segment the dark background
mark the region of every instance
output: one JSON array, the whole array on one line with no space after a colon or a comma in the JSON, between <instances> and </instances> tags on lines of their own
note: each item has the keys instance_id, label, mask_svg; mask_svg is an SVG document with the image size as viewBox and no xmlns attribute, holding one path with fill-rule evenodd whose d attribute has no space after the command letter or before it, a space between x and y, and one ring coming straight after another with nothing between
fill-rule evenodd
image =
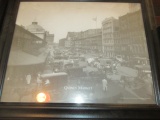
<instances>
[{"instance_id":1,"label":"dark background","mask_svg":"<svg viewBox=\"0 0 160 120\"><path fill-rule=\"evenodd\" d=\"M120 120L118 119L125 120L129 120L127 119L134 120L146 120L150 119L151 120L156 120L154 119L160 120L160 109L158 105L157 107L151 106L144 106L146 107L139 105L140 106L133 105L135 106L128 106L120 105L115 107L114 105L109 105L106 109L104 105L99 105L99 108L93 105L92 107L89 105L82 106L80 105L75 106L71 104L70 105L66 105L60 104L61 105L45 104L19 104L17 107L17 104L5 103L4 104L0 104L0 120L50 120L54 119L59 120L66 120L70 119L75 120L73 119L80 120L78 119L96 120L100 119L115 120ZM156 22L156 27L160 26L160 0L152 0L153 4ZM6 5L8 0L0 0L0 24L1 25L2 25L4 16L5 15ZM1 54L3 49L3 40L0 45L0 64L1 62L1 58L2 58ZM0 34L1 33L2 27L0 26L0 30ZM10 6L9 6L9 7L13 8Z\"/></svg>"},{"instance_id":2,"label":"dark background","mask_svg":"<svg viewBox=\"0 0 160 120\"><path fill-rule=\"evenodd\" d=\"M153 4L154 10L156 21L157 26L160 26L160 0L152 0Z\"/></svg>"}]
</instances>

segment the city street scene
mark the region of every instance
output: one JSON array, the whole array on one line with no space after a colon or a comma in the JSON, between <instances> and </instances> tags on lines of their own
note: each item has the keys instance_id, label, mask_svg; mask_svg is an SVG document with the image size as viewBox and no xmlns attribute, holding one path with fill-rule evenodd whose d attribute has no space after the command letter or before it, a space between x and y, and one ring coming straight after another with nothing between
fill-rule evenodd
<instances>
[{"instance_id":1,"label":"city street scene","mask_svg":"<svg viewBox=\"0 0 160 120\"><path fill-rule=\"evenodd\" d=\"M136 3L97 3L81 2L77 4L77 2L22 2L19 8L13 37L7 67L1 101L4 102L38 102L61 103L86 103L109 104L156 104L150 61L148 53L147 43L140 4Z\"/></svg>"}]
</instances>

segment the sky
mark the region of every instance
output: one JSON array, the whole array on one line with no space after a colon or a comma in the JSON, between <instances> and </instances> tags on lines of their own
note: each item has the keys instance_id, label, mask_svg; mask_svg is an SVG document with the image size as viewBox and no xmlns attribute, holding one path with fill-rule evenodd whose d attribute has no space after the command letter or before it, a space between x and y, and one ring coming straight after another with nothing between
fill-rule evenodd
<instances>
[{"instance_id":1,"label":"sky","mask_svg":"<svg viewBox=\"0 0 160 120\"><path fill-rule=\"evenodd\" d=\"M16 24L26 26L30 25L33 21L35 21L47 31L51 32L49 33L55 35L54 41L57 42L61 39L66 37L67 36L67 32L77 32L84 31L88 29L102 28L102 21L106 18L113 17L117 18L120 16L124 15L129 12L129 10L128 3L118 3L88 2L21 2L18 13L17 17ZM93 20L93 18L97 18L97 22Z\"/></svg>"}]
</instances>

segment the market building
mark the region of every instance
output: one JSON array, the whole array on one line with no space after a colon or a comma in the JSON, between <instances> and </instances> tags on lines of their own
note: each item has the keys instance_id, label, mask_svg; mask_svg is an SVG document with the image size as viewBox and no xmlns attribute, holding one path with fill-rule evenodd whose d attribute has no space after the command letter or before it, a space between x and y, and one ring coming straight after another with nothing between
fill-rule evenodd
<instances>
[{"instance_id":1,"label":"market building","mask_svg":"<svg viewBox=\"0 0 160 120\"><path fill-rule=\"evenodd\" d=\"M46 42L42 39L33 34L22 27L23 26L16 25L13 38L12 45L9 57L7 70L6 77L7 78L12 78L13 81L17 82L21 79L25 80L25 76L28 74L36 75L38 72L42 72L46 59L48 54L45 50Z\"/></svg>"},{"instance_id":2,"label":"market building","mask_svg":"<svg viewBox=\"0 0 160 120\"><path fill-rule=\"evenodd\" d=\"M38 37L42 39L45 39L45 36L46 32L44 28L39 25L38 26L38 22L32 22L32 24L28 26L26 26L26 30L30 31L32 33Z\"/></svg>"},{"instance_id":3,"label":"market building","mask_svg":"<svg viewBox=\"0 0 160 120\"><path fill-rule=\"evenodd\" d=\"M32 24L28 26L26 26L26 30L27 30L38 37L42 39L46 42L47 42L48 47L53 46L54 40L54 34L51 34L47 31L41 26L37 23L39 22L32 22Z\"/></svg>"}]
</instances>

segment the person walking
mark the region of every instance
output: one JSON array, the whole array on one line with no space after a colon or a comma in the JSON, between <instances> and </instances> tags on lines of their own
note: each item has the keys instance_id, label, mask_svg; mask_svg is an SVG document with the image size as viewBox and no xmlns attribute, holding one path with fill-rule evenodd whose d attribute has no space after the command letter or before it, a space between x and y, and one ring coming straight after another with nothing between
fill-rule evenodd
<instances>
[{"instance_id":1,"label":"person walking","mask_svg":"<svg viewBox=\"0 0 160 120\"><path fill-rule=\"evenodd\" d=\"M41 75L39 73L37 76L37 89L40 90L42 86L42 84Z\"/></svg>"},{"instance_id":2,"label":"person walking","mask_svg":"<svg viewBox=\"0 0 160 120\"><path fill-rule=\"evenodd\" d=\"M26 81L28 86L31 82L32 77L31 74L27 74L26 77Z\"/></svg>"},{"instance_id":3,"label":"person walking","mask_svg":"<svg viewBox=\"0 0 160 120\"><path fill-rule=\"evenodd\" d=\"M104 78L102 81L102 83L103 91L107 91L108 87L108 81Z\"/></svg>"}]
</instances>

